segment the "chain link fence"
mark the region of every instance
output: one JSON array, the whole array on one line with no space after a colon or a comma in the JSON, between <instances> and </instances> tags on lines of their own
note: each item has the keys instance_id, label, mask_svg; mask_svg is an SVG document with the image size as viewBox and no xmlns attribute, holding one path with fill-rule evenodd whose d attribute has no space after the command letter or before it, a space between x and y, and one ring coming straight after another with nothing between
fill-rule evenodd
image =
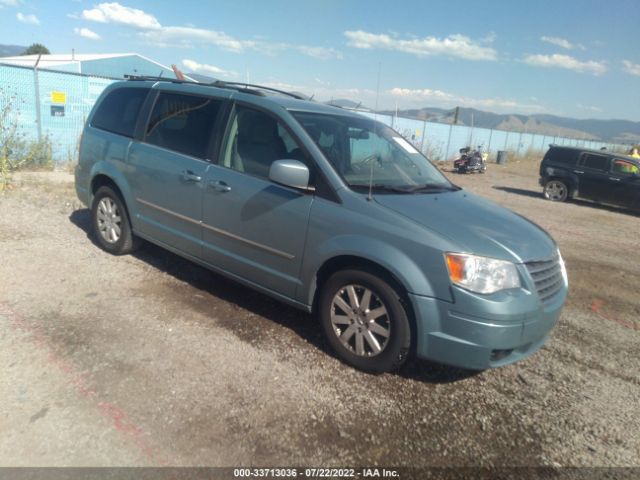
<instances>
[{"instance_id":1,"label":"chain link fence","mask_svg":"<svg viewBox=\"0 0 640 480\"><path fill-rule=\"evenodd\" d=\"M78 142L86 119L98 97L106 87L117 79L100 77L41 69L0 64L0 110L7 109L8 113L4 121L8 123L14 121L17 126L17 133L27 139L39 141L47 138L51 143L53 159L57 163L76 161ZM10 125L2 125L3 130Z\"/></svg>"},{"instance_id":2,"label":"chain link fence","mask_svg":"<svg viewBox=\"0 0 640 480\"><path fill-rule=\"evenodd\" d=\"M21 135L34 140L41 140L46 137L51 142L53 158L56 163L73 162L77 157L78 142L86 119L98 97L107 86L118 79L4 64L0 64L0 110L8 107L10 113L5 118L15 122ZM616 144L583 139L479 128L430 122L367 112L359 112L365 115L377 119L395 129L433 160L446 160L455 157L460 148L468 146L481 146L492 155L501 150L522 154L532 151L544 151L550 143L596 149L623 150L625 146Z\"/></svg>"}]
</instances>

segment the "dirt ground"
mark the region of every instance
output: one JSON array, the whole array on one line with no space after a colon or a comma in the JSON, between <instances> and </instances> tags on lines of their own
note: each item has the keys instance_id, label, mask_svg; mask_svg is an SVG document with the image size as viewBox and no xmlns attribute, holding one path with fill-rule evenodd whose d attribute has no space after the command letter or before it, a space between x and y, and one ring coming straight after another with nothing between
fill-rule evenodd
<instances>
[{"instance_id":1,"label":"dirt ground","mask_svg":"<svg viewBox=\"0 0 640 480\"><path fill-rule=\"evenodd\" d=\"M89 213L75 198L71 176L62 172L18 175L14 189L0 194L0 466L138 466L179 465L346 466L350 465L441 466L640 466L640 301L637 296L640 285L640 215L579 201L559 205L543 200L537 182L537 163L512 163L506 166L490 165L486 175L448 175L454 182L527 216L550 232L559 244L568 266L571 292L560 321L547 345L531 358L515 365L478 373L449 368L422 361L410 361L399 373L371 376L348 368L332 356L313 318L205 270L150 244L131 257L111 257L92 242Z\"/></svg>"}]
</instances>

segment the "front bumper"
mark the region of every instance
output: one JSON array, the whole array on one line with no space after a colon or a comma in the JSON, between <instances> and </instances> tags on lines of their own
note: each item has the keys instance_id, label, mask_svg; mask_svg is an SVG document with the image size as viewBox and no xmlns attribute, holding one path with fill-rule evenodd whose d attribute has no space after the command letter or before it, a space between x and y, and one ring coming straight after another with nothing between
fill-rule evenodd
<instances>
[{"instance_id":1,"label":"front bumper","mask_svg":"<svg viewBox=\"0 0 640 480\"><path fill-rule=\"evenodd\" d=\"M454 303L416 295L410 295L416 318L417 336L416 349L417 357L455 366L479 370L501 366L518 361L534 353L544 345L552 329L558 321L567 293L566 286L543 306L535 293L522 289L501 292L488 296L479 295L454 287Z\"/></svg>"}]
</instances>

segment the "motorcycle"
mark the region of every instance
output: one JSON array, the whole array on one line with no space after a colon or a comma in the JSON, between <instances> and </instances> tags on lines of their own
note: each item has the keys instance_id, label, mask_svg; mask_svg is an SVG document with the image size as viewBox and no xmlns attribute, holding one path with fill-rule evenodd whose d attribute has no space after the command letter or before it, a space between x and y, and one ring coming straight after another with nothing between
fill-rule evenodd
<instances>
[{"instance_id":1,"label":"motorcycle","mask_svg":"<svg viewBox=\"0 0 640 480\"><path fill-rule=\"evenodd\" d=\"M480 148L472 151L470 147L464 147L459 150L460 157L454 161L454 168L457 173L469 173L473 172L486 173L486 161L488 154L482 152Z\"/></svg>"}]
</instances>

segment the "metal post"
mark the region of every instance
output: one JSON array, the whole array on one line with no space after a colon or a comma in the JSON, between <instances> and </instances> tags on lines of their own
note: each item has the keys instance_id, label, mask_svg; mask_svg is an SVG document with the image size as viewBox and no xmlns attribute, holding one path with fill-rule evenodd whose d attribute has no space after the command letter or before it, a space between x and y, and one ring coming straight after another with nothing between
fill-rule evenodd
<instances>
[{"instance_id":1,"label":"metal post","mask_svg":"<svg viewBox=\"0 0 640 480\"><path fill-rule=\"evenodd\" d=\"M424 154L424 150L423 149L424 145L424 141L426 132L426 118L423 122L422 136L421 141L420 147L420 151Z\"/></svg>"},{"instance_id":2,"label":"metal post","mask_svg":"<svg viewBox=\"0 0 640 480\"><path fill-rule=\"evenodd\" d=\"M450 141L451 141L452 130L453 124L450 124L450 128L448 138L447 147L445 153L445 160L448 160L449 158Z\"/></svg>"},{"instance_id":3,"label":"metal post","mask_svg":"<svg viewBox=\"0 0 640 480\"><path fill-rule=\"evenodd\" d=\"M509 135L509 131L507 131L505 137L504 148L502 149L506 151L507 149Z\"/></svg>"},{"instance_id":4,"label":"metal post","mask_svg":"<svg viewBox=\"0 0 640 480\"><path fill-rule=\"evenodd\" d=\"M34 67L34 79L35 95L36 117L37 133L38 137L38 141L42 141L42 132L41 115L40 94L39 89L38 66L41 58L41 54L39 54Z\"/></svg>"},{"instance_id":5,"label":"metal post","mask_svg":"<svg viewBox=\"0 0 640 480\"><path fill-rule=\"evenodd\" d=\"M493 129L490 129L490 134L488 143L487 148L487 153L490 153L491 151L491 143L492 139Z\"/></svg>"}]
</instances>

